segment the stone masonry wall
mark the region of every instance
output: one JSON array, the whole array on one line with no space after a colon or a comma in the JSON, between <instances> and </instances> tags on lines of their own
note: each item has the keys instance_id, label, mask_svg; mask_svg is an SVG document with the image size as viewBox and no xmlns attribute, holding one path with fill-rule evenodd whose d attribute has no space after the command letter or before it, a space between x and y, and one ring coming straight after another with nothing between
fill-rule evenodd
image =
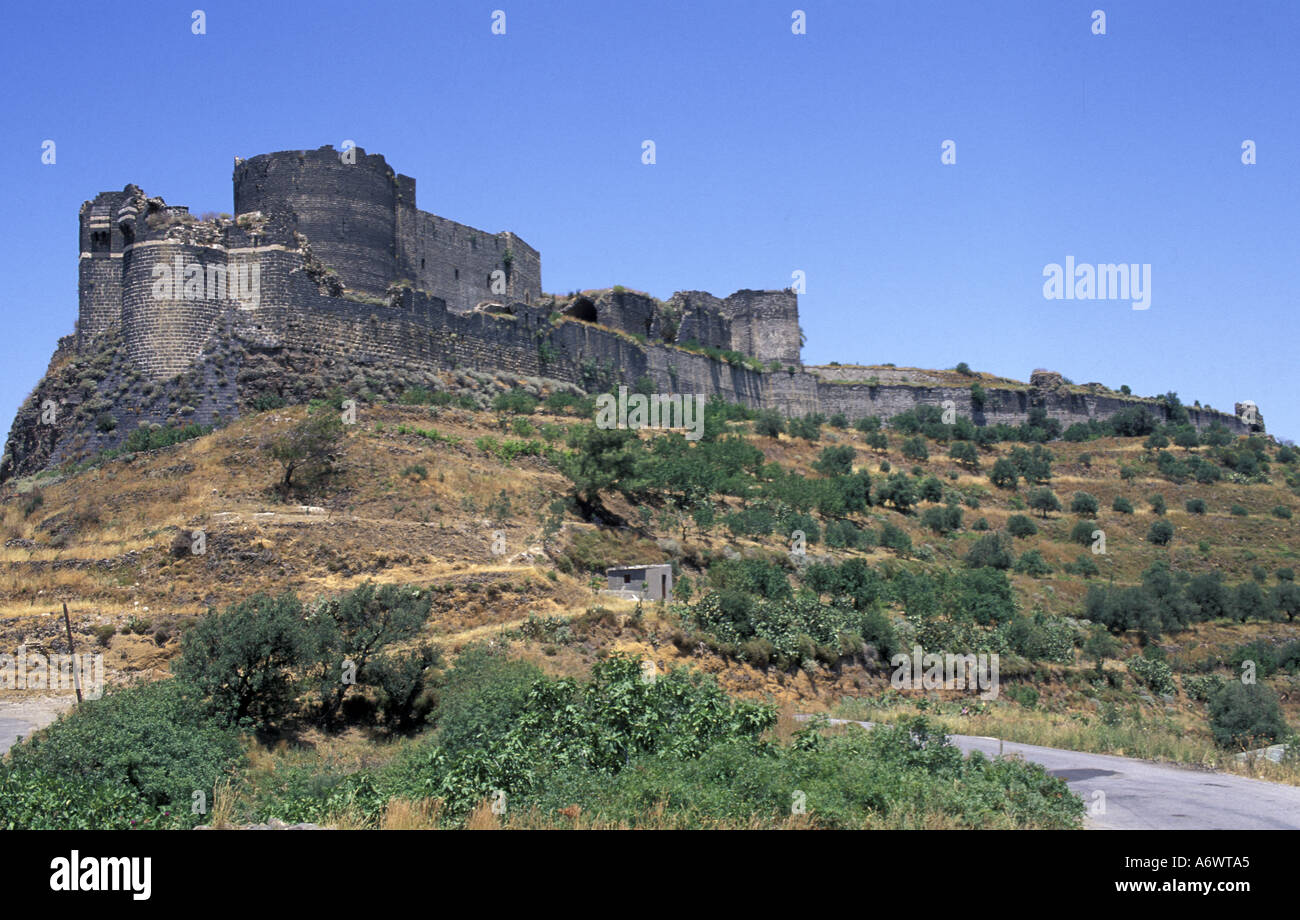
<instances>
[{"instance_id":1,"label":"stone masonry wall","mask_svg":"<svg viewBox=\"0 0 1300 920\"><path fill-rule=\"evenodd\" d=\"M369 155L357 147L355 163L344 163L332 147L309 151L289 151L260 155L237 163L233 174L235 216L253 212L297 215L297 230L310 239L315 255L336 272L349 289L381 294L397 276L396 239L396 176L381 155Z\"/></svg>"}]
</instances>

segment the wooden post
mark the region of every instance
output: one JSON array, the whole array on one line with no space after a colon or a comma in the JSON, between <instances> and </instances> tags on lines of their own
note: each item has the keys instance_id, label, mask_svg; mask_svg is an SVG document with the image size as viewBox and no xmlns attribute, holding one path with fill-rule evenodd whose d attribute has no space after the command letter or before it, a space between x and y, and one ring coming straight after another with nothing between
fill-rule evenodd
<instances>
[{"instance_id":1,"label":"wooden post","mask_svg":"<svg viewBox=\"0 0 1300 920\"><path fill-rule=\"evenodd\" d=\"M83 703L83 697L80 682L80 670L77 665L68 609L65 601L62 605L66 632L69 645L69 653L71 660L74 683L78 704Z\"/></svg>"}]
</instances>

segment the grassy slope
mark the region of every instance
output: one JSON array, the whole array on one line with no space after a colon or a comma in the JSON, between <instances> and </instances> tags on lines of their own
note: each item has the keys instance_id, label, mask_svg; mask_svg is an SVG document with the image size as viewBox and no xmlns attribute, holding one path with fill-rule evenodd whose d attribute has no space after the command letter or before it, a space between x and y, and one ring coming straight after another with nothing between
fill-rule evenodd
<instances>
[{"instance_id":1,"label":"grassy slope","mask_svg":"<svg viewBox=\"0 0 1300 920\"><path fill-rule=\"evenodd\" d=\"M566 641L538 632L517 642L518 653L557 673L582 674L601 652L614 647L654 657L665 668L687 660L733 691L811 710L841 705L878 715L870 703L843 703L845 698L877 696L888 688L888 671L853 668L763 672L697 648L674 645L675 624L659 610L631 620L631 605L596 598L589 572L557 573L552 559L592 527L570 519L547 541L544 526L549 506L567 483L548 460L530 456L505 462L474 445L478 437L511 438L491 412L390 406L362 408L358 425L349 431L339 474L327 491L301 497L308 509L281 502L270 488L279 473L258 446L304 415L301 407L261 413L202 439L63 478L48 475L7 484L0 493L0 636L5 646L54 636L56 602L67 600L83 644L96 624L133 625L144 634L112 637L106 657L110 680L164 671L179 621L260 590L294 589L307 596L353 587L367 579L442 585L431 626L433 637L452 647L520 625L529 615L574 617L601 603L615 615L585 617ZM1081 444L1055 443L1053 488L1067 508L1074 490L1097 496L1109 553L1096 557L1102 580L1133 584L1157 558L1192 573L1219 571L1230 584L1247 579L1256 564L1270 571L1296 565L1300 520L1279 520L1268 513L1274 506L1298 504L1276 471L1270 485L1170 483L1156 476L1137 439L1109 439ZM1180 696L1171 703L1142 700L1130 680L1123 690L1092 691L1082 661L1075 666L1045 665L1011 677L1038 689L1040 704L1030 709L1005 698L977 715L960 716L961 701L936 704L952 729L987 735L995 730L1027 740L1219 763L1209 743L1203 705ZM931 460L918 464L951 487L985 490L979 509L964 508L966 530L946 539L921 529L918 518L873 508L872 523L893 520L934 553L930 566L956 565L978 535L968 528L981 515L997 530L1015 510L1013 494L992 488L985 472L1009 444L981 457L983 472L966 473L931 443ZM733 539L722 527L704 535L661 531L653 522L641 531L586 535L585 554L599 563L677 557L688 574L728 547L745 552L784 552L780 540ZM1040 534L1015 542L1017 553L1036 548L1057 571L1046 578L1011 575L1023 610L1078 616L1088 580L1060 571L1085 549L1067 540L1076 517L1066 511L1039 521ZM882 458L906 471L897 433L885 455L866 449L861 433L826 429L820 442L747 436L773 461L810 475L818 452L832 442L855 445L858 466L875 474ZM1175 667L1258 637L1295 638L1300 625L1206 623L1162 639ZM1170 547L1151 546L1144 538L1154 517L1146 500L1155 491L1165 496L1176 535ZM168 551L175 534L198 528L206 531L207 555L174 560ZM1291 724L1300 723L1300 700L1293 677L1273 678ZM1125 731L1105 733L1096 712L1107 701L1125 712ZM401 424L450 435L455 444L396 430ZM1123 483L1119 463L1142 465L1151 475ZM1130 498L1138 513L1123 516L1108 509L1119 495ZM1208 514L1188 515L1182 505L1191 496L1206 500ZM493 534L501 529L507 540L505 556L492 554ZM532 424L572 425L575 419L538 415ZM1250 509L1247 518L1229 514L1233 503ZM635 509L613 503L630 520L640 520ZM877 549L866 557L881 562L893 554ZM35 489L44 502L27 513ZM661 550L654 537L677 541Z\"/></svg>"}]
</instances>

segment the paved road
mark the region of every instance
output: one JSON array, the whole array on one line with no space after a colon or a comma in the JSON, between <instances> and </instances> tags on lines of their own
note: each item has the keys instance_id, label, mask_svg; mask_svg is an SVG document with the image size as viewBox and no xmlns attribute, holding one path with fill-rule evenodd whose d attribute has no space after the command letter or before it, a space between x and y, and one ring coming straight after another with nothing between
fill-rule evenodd
<instances>
[{"instance_id":1,"label":"paved road","mask_svg":"<svg viewBox=\"0 0 1300 920\"><path fill-rule=\"evenodd\" d=\"M33 732L33 726L24 720L4 717L0 717L0 754L4 753L18 740L19 736L25 736Z\"/></svg>"},{"instance_id":2,"label":"paved road","mask_svg":"<svg viewBox=\"0 0 1300 920\"><path fill-rule=\"evenodd\" d=\"M991 757L1014 754L1044 766L1052 775L1061 777L1088 807L1104 802L1104 813L1088 815L1088 826L1101 829L1300 829L1300 787L1277 784L1219 772L1206 771L1117 756L1077 752L974 736L950 735L950 742L967 753L978 750ZM831 719L831 724L846 724L847 720ZM855 722L868 728L872 723Z\"/></svg>"},{"instance_id":3,"label":"paved road","mask_svg":"<svg viewBox=\"0 0 1300 920\"><path fill-rule=\"evenodd\" d=\"M4 755L20 736L25 737L54 721L60 713L70 708L74 702L73 698L53 697L44 697L17 701L0 701L0 755Z\"/></svg>"}]
</instances>

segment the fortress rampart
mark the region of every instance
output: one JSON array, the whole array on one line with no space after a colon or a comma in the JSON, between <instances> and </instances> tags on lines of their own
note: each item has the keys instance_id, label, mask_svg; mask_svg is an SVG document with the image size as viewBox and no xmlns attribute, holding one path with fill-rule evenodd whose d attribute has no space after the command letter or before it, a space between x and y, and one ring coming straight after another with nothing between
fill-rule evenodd
<instances>
[{"instance_id":1,"label":"fortress rampart","mask_svg":"<svg viewBox=\"0 0 1300 920\"><path fill-rule=\"evenodd\" d=\"M1162 403L1114 393L1098 384L1074 388L1056 375L1036 372L1029 385L990 382L978 406L967 384L870 368L802 366L797 295L791 290L741 290L723 299L701 291L680 291L665 301L622 288L561 298L542 293L540 253L512 232L487 233L416 208L415 179L395 173L381 155L323 149L277 152L235 161L234 213L201 220L132 184L83 204L79 224L79 314L76 337L61 343L55 359L103 366L107 345L130 365L103 376L77 369L59 398L78 407L73 419L43 428L32 423L51 372L18 412L0 478L121 442L135 425L229 421L253 398L258 373L239 364L276 355L284 368L370 368L407 379L455 371L501 372L566 382L590 391L649 378L661 392L702 393L794 415L816 412L887 418L920 405L950 405L977 424L1020 423L1037 407L1066 426L1142 404L1162 418ZM1259 429L1231 414L1189 406L1190 420L1200 428L1217 421L1236 434ZM160 384L184 380L172 397L148 397L139 376ZM100 379L98 391L87 391L88 380Z\"/></svg>"}]
</instances>

